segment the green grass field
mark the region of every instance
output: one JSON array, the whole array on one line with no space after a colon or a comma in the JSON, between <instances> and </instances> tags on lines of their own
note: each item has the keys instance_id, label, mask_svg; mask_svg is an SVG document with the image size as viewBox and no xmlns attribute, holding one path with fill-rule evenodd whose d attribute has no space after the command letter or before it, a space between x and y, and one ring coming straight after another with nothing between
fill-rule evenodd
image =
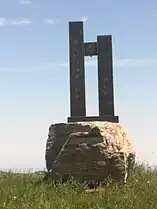
<instances>
[{"instance_id":1,"label":"green grass field","mask_svg":"<svg viewBox=\"0 0 157 209\"><path fill-rule=\"evenodd\" d=\"M84 185L74 183L70 184L60 184L57 186L52 183L44 183L41 175L33 174L24 174L2 173L0 175L0 209L54 209L88 209L153 209L157 209L157 171L145 171L142 166L137 166L134 170L131 175L130 179L125 186L111 185L107 185L103 190L92 192L87 192Z\"/></svg>"}]
</instances>

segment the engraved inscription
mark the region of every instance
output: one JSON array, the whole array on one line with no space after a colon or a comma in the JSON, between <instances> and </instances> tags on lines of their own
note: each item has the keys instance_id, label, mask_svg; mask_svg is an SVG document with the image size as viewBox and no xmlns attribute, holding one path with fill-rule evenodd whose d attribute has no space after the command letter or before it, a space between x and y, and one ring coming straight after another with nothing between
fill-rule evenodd
<instances>
[{"instance_id":1,"label":"engraved inscription","mask_svg":"<svg viewBox=\"0 0 157 209\"><path fill-rule=\"evenodd\" d=\"M77 74L76 77L76 79L80 78L80 75Z\"/></svg>"},{"instance_id":2,"label":"engraved inscription","mask_svg":"<svg viewBox=\"0 0 157 209\"><path fill-rule=\"evenodd\" d=\"M74 44L77 44L79 42L76 40L74 40Z\"/></svg>"},{"instance_id":3,"label":"engraved inscription","mask_svg":"<svg viewBox=\"0 0 157 209\"><path fill-rule=\"evenodd\" d=\"M80 97L80 92L78 88L75 89L76 99L79 99Z\"/></svg>"},{"instance_id":4,"label":"engraved inscription","mask_svg":"<svg viewBox=\"0 0 157 209\"><path fill-rule=\"evenodd\" d=\"M80 91L78 87L75 89L76 99L79 100L80 98ZM76 79L80 79L80 69L78 68L76 68L76 76L75 74L76 78Z\"/></svg>"},{"instance_id":5,"label":"engraved inscription","mask_svg":"<svg viewBox=\"0 0 157 209\"><path fill-rule=\"evenodd\" d=\"M77 56L77 52L74 52L74 56L76 57Z\"/></svg>"},{"instance_id":6,"label":"engraved inscription","mask_svg":"<svg viewBox=\"0 0 157 209\"><path fill-rule=\"evenodd\" d=\"M107 92L108 84L108 78L106 77L105 76L104 80L103 84L104 82L103 87L103 92L104 96L107 95L108 91Z\"/></svg>"},{"instance_id":7,"label":"engraved inscription","mask_svg":"<svg viewBox=\"0 0 157 209\"><path fill-rule=\"evenodd\" d=\"M108 101L108 105L112 105L114 103L112 101Z\"/></svg>"},{"instance_id":8,"label":"engraved inscription","mask_svg":"<svg viewBox=\"0 0 157 209\"><path fill-rule=\"evenodd\" d=\"M69 59L70 66L69 64L70 70L70 100L71 112L71 116L85 116L86 114L84 87L85 86L84 83L84 57L83 58L84 53L83 48L82 48L84 44L83 35L83 23L81 22L71 22L71 24L69 24L69 55L70 61Z\"/></svg>"},{"instance_id":9,"label":"engraved inscription","mask_svg":"<svg viewBox=\"0 0 157 209\"><path fill-rule=\"evenodd\" d=\"M80 35L84 34L83 33L82 29L81 31L80 29Z\"/></svg>"}]
</instances>

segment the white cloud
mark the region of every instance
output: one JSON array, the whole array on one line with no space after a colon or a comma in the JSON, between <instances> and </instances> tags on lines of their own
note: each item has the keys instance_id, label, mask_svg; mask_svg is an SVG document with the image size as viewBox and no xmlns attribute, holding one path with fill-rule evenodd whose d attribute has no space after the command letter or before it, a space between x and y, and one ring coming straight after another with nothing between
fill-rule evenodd
<instances>
[{"instance_id":1,"label":"white cloud","mask_svg":"<svg viewBox=\"0 0 157 209\"><path fill-rule=\"evenodd\" d=\"M153 57L155 58L149 58L135 59L131 58L119 59L114 58L113 61L113 67L115 68L122 69L124 68L130 70L128 69L136 70L145 69L143 68L153 69L153 70L157 68L157 58ZM88 58L90 57L85 57L85 67L97 67L97 61L96 57L92 57L92 59ZM61 65L59 66L61 67L67 67L69 66L69 62L68 61Z\"/></svg>"},{"instance_id":2,"label":"white cloud","mask_svg":"<svg viewBox=\"0 0 157 209\"><path fill-rule=\"evenodd\" d=\"M28 25L32 23L32 21L31 20L26 18L27 19L20 20L16 20L11 22L12 25Z\"/></svg>"},{"instance_id":3,"label":"white cloud","mask_svg":"<svg viewBox=\"0 0 157 209\"><path fill-rule=\"evenodd\" d=\"M44 19L44 24L54 25L55 24L59 23L59 20L57 19Z\"/></svg>"},{"instance_id":4,"label":"white cloud","mask_svg":"<svg viewBox=\"0 0 157 209\"><path fill-rule=\"evenodd\" d=\"M27 0L21 0L20 3L21 4L30 5L32 2L33 1Z\"/></svg>"},{"instance_id":5,"label":"white cloud","mask_svg":"<svg viewBox=\"0 0 157 209\"><path fill-rule=\"evenodd\" d=\"M121 67L134 68L132 69L137 68L135 69L148 66L157 66L157 58L145 58L139 59L125 58L127 59L116 60L115 58L114 65L114 66L119 67Z\"/></svg>"},{"instance_id":6,"label":"white cloud","mask_svg":"<svg viewBox=\"0 0 157 209\"><path fill-rule=\"evenodd\" d=\"M57 70L62 69L69 66L68 65L67 63L59 63L55 62L51 61L53 62L46 62L48 63L43 62L27 64L21 65L23 66L19 65L21 66L4 67L0 66L0 72L14 72L18 73L19 72L24 72L22 73L27 72L27 73L34 72L39 72L37 73L42 72L42 73L45 72L49 72L55 70L53 69Z\"/></svg>"},{"instance_id":7,"label":"white cloud","mask_svg":"<svg viewBox=\"0 0 157 209\"><path fill-rule=\"evenodd\" d=\"M86 22L88 20L88 16L83 16L80 20L84 22Z\"/></svg>"},{"instance_id":8,"label":"white cloud","mask_svg":"<svg viewBox=\"0 0 157 209\"><path fill-rule=\"evenodd\" d=\"M0 18L0 27L3 26L5 26L8 22L9 21L5 18Z\"/></svg>"},{"instance_id":9,"label":"white cloud","mask_svg":"<svg viewBox=\"0 0 157 209\"><path fill-rule=\"evenodd\" d=\"M32 21L31 20L27 18L19 20L13 20L4 18L0 18L0 27L10 25L28 25L32 23Z\"/></svg>"},{"instance_id":10,"label":"white cloud","mask_svg":"<svg viewBox=\"0 0 157 209\"><path fill-rule=\"evenodd\" d=\"M10 68L0 66L0 72L4 71L7 72L33 72L38 71L36 72L49 72L55 69L56 70L61 70L65 68L68 70L69 66L69 62L68 61L59 63L54 61L45 63L43 62L35 63L27 65L21 66L15 66L11 68L9 67ZM148 59L142 58L144 59L133 59L130 58L126 59L114 59L114 61L113 66L120 69L122 68L135 70L140 69L148 68L149 69L156 69L157 67L157 58L152 58ZM97 61L96 57L95 57L91 59L87 57L85 59L85 67L97 67ZM44 68L44 71L43 70Z\"/></svg>"},{"instance_id":11,"label":"white cloud","mask_svg":"<svg viewBox=\"0 0 157 209\"><path fill-rule=\"evenodd\" d=\"M0 17L0 27L10 25L28 25L32 24L32 22L29 18L19 19L9 19L2 17ZM44 19L44 24L51 25L57 24L59 23L59 19Z\"/></svg>"},{"instance_id":12,"label":"white cloud","mask_svg":"<svg viewBox=\"0 0 157 209\"><path fill-rule=\"evenodd\" d=\"M93 57L91 60L89 57L85 57L85 65L88 66L95 66L96 64L96 59L95 56L93 60ZM66 62L61 64L61 66L68 67L69 65L69 61Z\"/></svg>"},{"instance_id":13,"label":"white cloud","mask_svg":"<svg viewBox=\"0 0 157 209\"><path fill-rule=\"evenodd\" d=\"M53 19L45 19L44 22L46 24L55 24L55 20Z\"/></svg>"},{"instance_id":14,"label":"white cloud","mask_svg":"<svg viewBox=\"0 0 157 209\"><path fill-rule=\"evenodd\" d=\"M157 58L153 57L155 58L142 58L140 59L136 58L138 59L131 58L119 59L113 58L113 66L119 68L130 68L135 69L140 68L138 69L143 68L148 66L151 67L157 67ZM95 67L97 64L97 60L94 56L94 59L88 59L90 58L85 59L85 63L87 66L91 66Z\"/></svg>"}]
</instances>

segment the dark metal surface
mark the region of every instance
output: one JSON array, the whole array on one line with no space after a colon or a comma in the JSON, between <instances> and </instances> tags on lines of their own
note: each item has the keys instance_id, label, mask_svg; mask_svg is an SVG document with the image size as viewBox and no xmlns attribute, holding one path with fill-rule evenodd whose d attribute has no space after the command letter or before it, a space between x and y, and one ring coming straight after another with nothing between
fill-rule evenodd
<instances>
[{"instance_id":1,"label":"dark metal surface","mask_svg":"<svg viewBox=\"0 0 157 209\"><path fill-rule=\"evenodd\" d=\"M68 122L78 122L83 121L81 122L94 121L105 121L118 123L119 121L119 117L117 116L113 116L107 115L105 116L94 116L80 117L79 116L75 117L68 117Z\"/></svg>"},{"instance_id":2,"label":"dark metal surface","mask_svg":"<svg viewBox=\"0 0 157 209\"><path fill-rule=\"evenodd\" d=\"M83 24L82 20L77 22L69 22L69 57L70 63L69 61L70 69L70 109L71 117L68 118L68 122L73 121L73 122L81 120L86 121L96 120L99 121L109 121L118 122L119 120L118 116L114 116L114 95L113 80L112 45L112 39L111 35L105 35L97 36L97 42L88 42L84 43L83 30ZM98 82L99 112L99 116L86 117L86 109L85 86L85 72L84 57L87 56L97 56L98 62Z\"/></svg>"},{"instance_id":3,"label":"dark metal surface","mask_svg":"<svg viewBox=\"0 0 157 209\"><path fill-rule=\"evenodd\" d=\"M103 36L97 36L98 48L98 85L99 105L99 114L100 116L107 115L114 115L114 101L113 82L113 75L112 56L112 39L110 35L105 35Z\"/></svg>"},{"instance_id":4,"label":"dark metal surface","mask_svg":"<svg viewBox=\"0 0 157 209\"><path fill-rule=\"evenodd\" d=\"M83 22L70 22L69 25L69 45L70 71L70 103L71 109L70 107L71 112L71 116L84 116L86 115L85 86L85 78L84 59L84 49L83 30Z\"/></svg>"},{"instance_id":5,"label":"dark metal surface","mask_svg":"<svg viewBox=\"0 0 157 209\"><path fill-rule=\"evenodd\" d=\"M98 42L87 42L89 43L84 43L84 55L87 56L96 56L98 54L97 43Z\"/></svg>"}]
</instances>

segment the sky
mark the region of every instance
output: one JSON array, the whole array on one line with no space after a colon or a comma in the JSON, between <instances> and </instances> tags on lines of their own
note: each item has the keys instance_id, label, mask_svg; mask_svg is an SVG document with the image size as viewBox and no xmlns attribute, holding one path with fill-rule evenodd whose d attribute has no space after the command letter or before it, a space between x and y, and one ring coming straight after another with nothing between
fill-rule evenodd
<instances>
[{"instance_id":1,"label":"sky","mask_svg":"<svg viewBox=\"0 0 157 209\"><path fill-rule=\"evenodd\" d=\"M156 135L157 113L157 99L156 95L157 85L157 40L156 42L157 30L156 24L157 20L157 2L154 0L134 0L130 1L122 0L117 1L109 0L102 0L96 1L92 0L80 1L76 1L68 0L64 1L58 0L0 0L0 160L0 169L12 169L16 170L41 169L45 168L45 149L49 126L53 123L62 122L66 122L70 112L69 94L68 41L68 22L80 20L84 21L84 37L85 41L95 41L97 35L107 34L112 34L113 44L115 109L116 113L120 118L120 122L127 132L137 153L137 160L148 162L151 165L157 164L157 142ZM97 65L95 57L86 59L86 79L87 115L98 115Z\"/></svg>"}]
</instances>

